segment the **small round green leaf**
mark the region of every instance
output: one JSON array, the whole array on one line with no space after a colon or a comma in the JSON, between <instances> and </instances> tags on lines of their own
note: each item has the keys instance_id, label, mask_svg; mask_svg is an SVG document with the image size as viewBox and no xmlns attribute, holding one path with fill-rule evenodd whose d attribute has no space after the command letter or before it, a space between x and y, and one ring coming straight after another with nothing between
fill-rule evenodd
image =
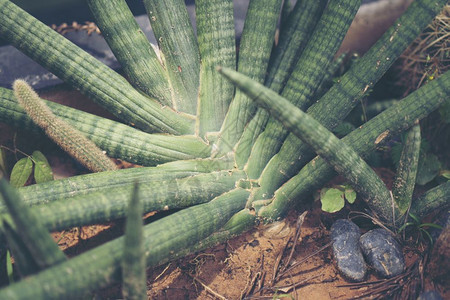
<instances>
[{"instance_id":1,"label":"small round green leaf","mask_svg":"<svg viewBox=\"0 0 450 300\"><path fill-rule=\"evenodd\" d=\"M34 176L36 183L41 183L54 180L52 170L45 156L39 151L34 151L32 155L32 158L35 164L34 175Z\"/></svg>"},{"instance_id":2,"label":"small round green leaf","mask_svg":"<svg viewBox=\"0 0 450 300\"><path fill-rule=\"evenodd\" d=\"M330 188L328 189L322 189L321 193L320 198L322 205L322 210L326 212L332 213L336 212L340 210L344 207L345 202L344 199L344 195L342 191L338 189L334 188Z\"/></svg>"},{"instance_id":3,"label":"small round green leaf","mask_svg":"<svg viewBox=\"0 0 450 300\"><path fill-rule=\"evenodd\" d=\"M356 193L353 189L349 188L346 187L345 192L345 199L351 204L353 204L355 202L356 198Z\"/></svg>"},{"instance_id":4,"label":"small round green leaf","mask_svg":"<svg viewBox=\"0 0 450 300\"><path fill-rule=\"evenodd\" d=\"M30 176L32 172L33 167L33 163L30 157L27 157L20 159L14 166L11 172L10 181L11 186L15 187L16 188L24 186Z\"/></svg>"}]
</instances>

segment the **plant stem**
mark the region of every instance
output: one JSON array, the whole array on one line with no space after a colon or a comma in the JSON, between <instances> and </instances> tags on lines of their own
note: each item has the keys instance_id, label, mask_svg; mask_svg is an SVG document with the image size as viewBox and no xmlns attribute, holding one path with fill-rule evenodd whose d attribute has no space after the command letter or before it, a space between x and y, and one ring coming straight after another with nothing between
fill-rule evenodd
<instances>
[{"instance_id":1,"label":"plant stem","mask_svg":"<svg viewBox=\"0 0 450 300\"><path fill-rule=\"evenodd\" d=\"M48 137L50 138L71 156L91 171L97 172L117 170L117 166L95 144L81 133L60 119L56 117L26 82L22 80L16 80L13 85L14 93L17 100L27 113L30 118L40 127L44 130Z\"/></svg>"}]
</instances>

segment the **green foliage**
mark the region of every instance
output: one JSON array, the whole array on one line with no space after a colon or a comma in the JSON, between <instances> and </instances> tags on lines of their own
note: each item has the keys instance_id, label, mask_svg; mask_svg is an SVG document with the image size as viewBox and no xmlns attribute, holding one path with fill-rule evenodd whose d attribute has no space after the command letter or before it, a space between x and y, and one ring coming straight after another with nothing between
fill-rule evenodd
<instances>
[{"instance_id":1,"label":"green foliage","mask_svg":"<svg viewBox=\"0 0 450 300\"><path fill-rule=\"evenodd\" d=\"M9 250L7 250L6 255L6 262L7 272L8 280L10 284L14 282L13 266L11 258L11 254Z\"/></svg>"},{"instance_id":2,"label":"green foliage","mask_svg":"<svg viewBox=\"0 0 450 300\"><path fill-rule=\"evenodd\" d=\"M342 137L348 134L354 130L355 128L356 127L352 124L348 122L342 122L342 123L337 126L337 127L333 129L333 133L335 133L337 137Z\"/></svg>"},{"instance_id":3,"label":"green foliage","mask_svg":"<svg viewBox=\"0 0 450 300\"><path fill-rule=\"evenodd\" d=\"M327 163L349 178L355 189L379 215L388 219L393 216L388 190L361 158L369 155L380 141L406 129L438 107L449 94L450 73L446 73L346 135L340 140L330 133L367 94L403 51L447 2L443 0L414 1L406 12L382 37L367 54L359 59L326 91L327 84L321 85L339 65L332 65L332 59L360 4L358 0L313 1L298 1L294 8L281 10L282 0L251 0L237 57L236 52L232 0L196 1L197 32L195 36L183 1L144 0L160 49L154 52L136 25L123 0L106 0L90 1L91 8L127 76L122 77L7 0L0 0L0 36L63 80L114 114L122 123L97 117L52 104L47 107L59 118L46 116L45 126L60 127L59 116L88 136L102 149L125 160L153 165L169 162L161 166L84 175L63 180L44 182L48 175L40 176L44 162L38 154L29 158L38 161L38 184L20 189L20 195L38 212L47 230L100 222L124 217L130 193L135 181L147 183L138 189L145 210L181 209L145 226L142 240L147 266L154 266L223 241L253 227L256 223L280 219L298 201L312 191L322 187L335 174ZM125 249L122 237L56 265L0 291L0 298L58 299L78 296L120 280ZM0 121L41 133L21 108L9 90L0 89ZM3 233L8 239L19 269L28 275L37 264L17 230L4 220ZM450 186L443 185L429 194L432 204L419 202L418 214L439 202ZM218 65L226 66L239 91L215 70ZM279 44L274 46L274 39L280 12L284 15ZM354 201L356 193L345 189L337 197ZM25 98L40 99L26 89ZM62 129L61 139L68 138Z\"/></svg>"},{"instance_id":4,"label":"green foliage","mask_svg":"<svg viewBox=\"0 0 450 300\"><path fill-rule=\"evenodd\" d=\"M433 239L431 235L428 230L429 228L442 229L443 227L437 224L433 223L423 223L418 217L411 213L409 213L410 220L406 222L398 229L398 233L406 232L408 228L412 229L413 233L417 236L417 242L421 239L423 240L425 236L431 244L433 244Z\"/></svg>"},{"instance_id":5,"label":"green foliage","mask_svg":"<svg viewBox=\"0 0 450 300\"><path fill-rule=\"evenodd\" d=\"M342 209L345 204L345 200L351 204L353 204L356 199L356 193L351 187L342 185L331 188L325 188L321 190L320 195L320 200L322 204L322 210L326 212L333 213L338 211Z\"/></svg>"},{"instance_id":6,"label":"green foliage","mask_svg":"<svg viewBox=\"0 0 450 300\"><path fill-rule=\"evenodd\" d=\"M10 180L10 184L14 187L23 187L29 179L31 175L34 175L35 183L42 183L54 180L53 179L53 173L48 161L44 155L39 151L34 151L32 155L23 158L16 162L11 172Z\"/></svg>"},{"instance_id":7,"label":"green foliage","mask_svg":"<svg viewBox=\"0 0 450 300\"><path fill-rule=\"evenodd\" d=\"M447 100L441 105L438 111L439 111L441 118L442 121L448 124L449 122L450 124L450 100Z\"/></svg>"},{"instance_id":8,"label":"green foliage","mask_svg":"<svg viewBox=\"0 0 450 300\"><path fill-rule=\"evenodd\" d=\"M138 184L136 182L128 207L124 243L124 247L122 263L122 292L124 299L136 300L143 299L147 299L146 288L145 255L143 245L143 219L142 221L143 207L138 194Z\"/></svg>"},{"instance_id":9,"label":"green foliage","mask_svg":"<svg viewBox=\"0 0 450 300\"><path fill-rule=\"evenodd\" d=\"M21 159L14 165L14 166L11 172L10 180L10 184L14 187L18 188L24 186L28 179L32 173L33 167L33 162L31 158L32 157L26 157Z\"/></svg>"},{"instance_id":10,"label":"green foliage","mask_svg":"<svg viewBox=\"0 0 450 300\"><path fill-rule=\"evenodd\" d=\"M65 122L55 116L52 112L27 83L22 80L16 80L13 85L14 92L17 100L34 122L45 131L48 136L57 144L70 155L83 165L92 171L97 172L117 169L116 165L106 156L104 152L100 149L90 140L77 130L72 127ZM39 168L39 179L42 179L42 174Z\"/></svg>"},{"instance_id":11,"label":"green foliage","mask_svg":"<svg viewBox=\"0 0 450 300\"><path fill-rule=\"evenodd\" d=\"M10 222L11 228L13 230L17 233L25 249L22 250L28 251L39 270L45 269L51 266L66 260L66 257L53 240L48 231L39 217L30 207L25 204L15 189L8 184L5 178L0 178L0 194L10 214L12 222Z\"/></svg>"},{"instance_id":12,"label":"green foliage","mask_svg":"<svg viewBox=\"0 0 450 300\"><path fill-rule=\"evenodd\" d=\"M437 156L431 153L422 153L419 159L418 173L417 174L416 183L420 185L424 185L430 182L438 176L442 165Z\"/></svg>"},{"instance_id":13,"label":"green foliage","mask_svg":"<svg viewBox=\"0 0 450 300\"><path fill-rule=\"evenodd\" d=\"M54 180L52 170L50 166L46 157L39 151L34 151L31 156L31 158L34 164L34 178L37 184L46 182Z\"/></svg>"}]
</instances>

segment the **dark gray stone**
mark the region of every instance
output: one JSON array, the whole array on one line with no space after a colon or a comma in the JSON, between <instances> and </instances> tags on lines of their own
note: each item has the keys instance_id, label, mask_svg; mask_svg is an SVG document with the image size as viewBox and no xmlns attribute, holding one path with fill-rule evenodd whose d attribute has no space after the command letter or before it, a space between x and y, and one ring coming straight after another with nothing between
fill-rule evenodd
<instances>
[{"instance_id":1,"label":"dark gray stone","mask_svg":"<svg viewBox=\"0 0 450 300\"><path fill-rule=\"evenodd\" d=\"M400 274L404 271L405 265L404 259L401 247L391 234L386 229L374 229L361 236L360 241L360 245L369 265L370 265L382 276L387 278L395 276Z\"/></svg>"},{"instance_id":2,"label":"dark gray stone","mask_svg":"<svg viewBox=\"0 0 450 300\"><path fill-rule=\"evenodd\" d=\"M359 282L364 280L367 270L361 250L359 246L360 231L357 225L350 221L345 219L339 219L331 226L331 234L333 253L336 261L337 267L344 276L350 280Z\"/></svg>"},{"instance_id":3,"label":"dark gray stone","mask_svg":"<svg viewBox=\"0 0 450 300\"><path fill-rule=\"evenodd\" d=\"M425 291L427 292L423 292L417 299L418 300L441 300L443 299L440 294L436 291Z\"/></svg>"}]
</instances>

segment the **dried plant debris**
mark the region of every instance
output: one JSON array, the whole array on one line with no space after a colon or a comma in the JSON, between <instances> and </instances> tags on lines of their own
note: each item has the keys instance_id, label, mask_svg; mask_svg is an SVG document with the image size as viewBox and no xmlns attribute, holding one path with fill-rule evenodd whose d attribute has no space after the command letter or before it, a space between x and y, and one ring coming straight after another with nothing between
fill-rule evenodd
<instances>
[{"instance_id":1,"label":"dried plant debris","mask_svg":"<svg viewBox=\"0 0 450 300\"><path fill-rule=\"evenodd\" d=\"M447 4L443 10L406 50L401 56L397 65L398 71L397 85L405 89L404 94L406 95L428 82L436 78L450 69L450 4Z\"/></svg>"}]
</instances>

